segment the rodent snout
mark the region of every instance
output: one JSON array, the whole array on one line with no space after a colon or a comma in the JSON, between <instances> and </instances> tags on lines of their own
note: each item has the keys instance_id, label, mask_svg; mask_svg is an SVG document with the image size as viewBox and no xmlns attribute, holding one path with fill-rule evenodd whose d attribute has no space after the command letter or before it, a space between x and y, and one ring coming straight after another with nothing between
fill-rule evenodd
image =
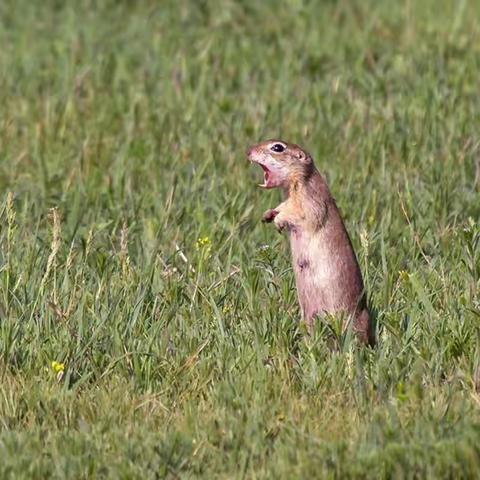
<instances>
[{"instance_id":1,"label":"rodent snout","mask_svg":"<svg viewBox=\"0 0 480 480\"><path fill-rule=\"evenodd\" d=\"M246 153L247 158L250 160L252 155L254 151L254 146L251 146L247 148Z\"/></svg>"}]
</instances>

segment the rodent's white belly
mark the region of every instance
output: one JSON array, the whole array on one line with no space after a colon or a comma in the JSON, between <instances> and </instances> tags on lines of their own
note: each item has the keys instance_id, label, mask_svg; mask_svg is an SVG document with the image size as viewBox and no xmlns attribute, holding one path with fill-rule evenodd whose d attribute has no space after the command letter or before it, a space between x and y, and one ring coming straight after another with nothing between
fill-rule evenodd
<instances>
[{"instance_id":1,"label":"rodent's white belly","mask_svg":"<svg viewBox=\"0 0 480 480\"><path fill-rule=\"evenodd\" d=\"M290 237L293 264L296 280L297 290L300 304L304 314L308 317L322 311L333 312L340 310L342 306L341 269L339 264L340 260L321 234L310 235L305 232L300 233L292 233Z\"/></svg>"},{"instance_id":2,"label":"rodent's white belly","mask_svg":"<svg viewBox=\"0 0 480 480\"><path fill-rule=\"evenodd\" d=\"M338 274L337 264L338 260L335 254L329 245L326 245L321 236L317 234L313 236L306 234L296 235L291 237L291 247L294 264L294 268L302 272L310 271L312 279L320 286L329 282Z\"/></svg>"}]
</instances>

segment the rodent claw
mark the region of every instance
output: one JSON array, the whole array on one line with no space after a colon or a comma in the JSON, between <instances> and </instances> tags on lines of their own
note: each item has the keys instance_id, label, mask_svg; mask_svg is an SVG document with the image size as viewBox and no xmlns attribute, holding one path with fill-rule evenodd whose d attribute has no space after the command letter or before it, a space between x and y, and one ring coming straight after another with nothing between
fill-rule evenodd
<instances>
[{"instance_id":1,"label":"rodent claw","mask_svg":"<svg viewBox=\"0 0 480 480\"><path fill-rule=\"evenodd\" d=\"M273 209L270 209L265 212L262 217L262 222L265 223L269 223L273 221L278 214L279 212Z\"/></svg>"}]
</instances>

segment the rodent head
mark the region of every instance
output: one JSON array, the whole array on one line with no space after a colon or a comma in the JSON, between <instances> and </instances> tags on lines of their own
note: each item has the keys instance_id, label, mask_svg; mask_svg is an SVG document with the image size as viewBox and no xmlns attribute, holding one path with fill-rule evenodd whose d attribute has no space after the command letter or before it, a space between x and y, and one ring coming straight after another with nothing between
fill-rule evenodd
<instances>
[{"instance_id":1,"label":"rodent head","mask_svg":"<svg viewBox=\"0 0 480 480\"><path fill-rule=\"evenodd\" d=\"M277 187L288 188L294 183L306 178L310 175L313 170L313 161L311 156L305 151L297 145L284 142L284 141L272 139L252 146L247 150L247 156L250 161L261 166L264 172L264 182L258 186L265 188L273 188Z\"/></svg>"}]
</instances>

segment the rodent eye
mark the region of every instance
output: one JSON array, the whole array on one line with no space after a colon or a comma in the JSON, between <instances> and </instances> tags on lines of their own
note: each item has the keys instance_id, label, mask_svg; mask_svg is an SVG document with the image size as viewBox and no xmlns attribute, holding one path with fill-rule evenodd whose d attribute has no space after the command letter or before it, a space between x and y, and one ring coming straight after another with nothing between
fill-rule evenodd
<instances>
[{"instance_id":1,"label":"rodent eye","mask_svg":"<svg viewBox=\"0 0 480 480\"><path fill-rule=\"evenodd\" d=\"M277 143L271 146L271 150L275 152L280 153L284 151L285 151L285 149L284 145L280 144L281 143Z\"/></svg>"}]
</instances>

